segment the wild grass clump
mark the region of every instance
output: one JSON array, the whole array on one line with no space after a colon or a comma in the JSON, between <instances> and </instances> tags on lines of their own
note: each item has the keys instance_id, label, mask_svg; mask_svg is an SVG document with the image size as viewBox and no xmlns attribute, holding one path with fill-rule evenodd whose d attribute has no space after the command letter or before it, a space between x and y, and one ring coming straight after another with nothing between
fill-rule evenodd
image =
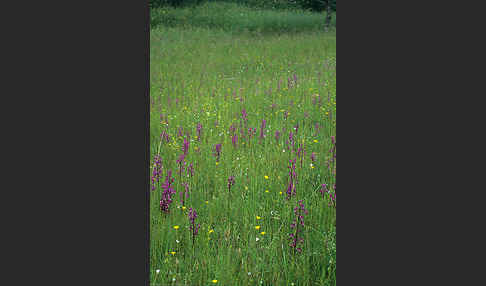
<instances>
[{"instance_id":1,"label":"wild grass clump","mask_svg":"<svg viewBox=\"0 0 486 286\"><path fill-rule=\"evenodd\" d=\"M324 29L324 23L325 15L321 13L310 12L296 9L292 10L257 9L248 7L233 3L219 2L209 2L197 6L193 6L178 8L168 7L151 9L151 28L161 25L168 27L191 27L214 28L237 33L243 32L258 33L283 33L307 31L319 31Z\"/></svg>"}]
</instances>

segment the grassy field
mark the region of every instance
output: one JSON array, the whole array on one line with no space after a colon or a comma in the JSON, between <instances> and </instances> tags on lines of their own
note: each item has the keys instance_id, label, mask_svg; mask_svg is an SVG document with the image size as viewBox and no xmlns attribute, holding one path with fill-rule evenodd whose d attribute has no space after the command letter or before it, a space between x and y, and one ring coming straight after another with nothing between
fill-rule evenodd
<instances>
[{"instance_id":1,"label":"grassy field","mask_svg":"<svg viewBox=\"0 0 486 286\"><path fill-rule=\"evenodd\" d=\"M292 33L264 34L264 23L261 28L257 33L196 26L160 25L151 30L150 40L151 150L151 170L153 183L150 206L151 218L150 280L153 285L336 285L335 125L336 121L336 34L305 30ZM297 245L293 248L290 234L297 235ZM190 209L198 213L190 219ZM299 204L300 200L305 209L295 209ZM286 195L290 185L291 196Z\"/></svg>"}]
</instances>

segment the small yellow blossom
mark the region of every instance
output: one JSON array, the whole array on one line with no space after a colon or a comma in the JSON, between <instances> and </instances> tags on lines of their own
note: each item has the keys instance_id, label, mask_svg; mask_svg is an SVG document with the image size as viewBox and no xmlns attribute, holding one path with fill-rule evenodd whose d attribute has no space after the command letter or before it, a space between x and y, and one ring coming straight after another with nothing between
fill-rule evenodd
<instances>
[{"instance_id":1,"label":"small yellow blossom","mask_svg":"<svg viewBox=\"0 0 486 286\"><path fill-rule=\"evenodd\" d=\"M261 232L261 235L265 235L265 232Z\"/></svg>"},{"instance_id":2,"label":"small yellow blossom","mask_svg":"<svg viewBox=\"0 0 486 286\"><path fill-rule=\"evenodd\" d=\"M258 230L260 229L260 226L255 226L255 229Z\"/></svg>"},{"instance_id":3,"label":"small yellow blossom","mask_svg":"<svg viewBox=\"0 0 486 286\"><path fill-rule=\"evenodd\" d=\"M209 234L215 231L212 229L210 230L209 230L208 234L209 232Z\"/></svg>"},{"instance_id":4,"label":"small yellow blossom","mask_svg":"<svg viewBox=\"0 0 486 286\"><path fill-rule=\"evenodd\" d=\"M174 255L177 253L173 251L172 250L171 254Z\"/></svg>"},{"instance_id":5,"label":"small yellow blossom","mask_svg":"<svg viewBox=\"0 0 486 286\"><path fill-rule=\"evenodd\" d=\"M185 206L182 206L182 207L183 212L186 208Z\"/></svg>"},{"instance_id":6,"label":"small yellow blossom","mask_svg":"<svg viewBox=\"0 0 486 286\"><path fill-rule=\"evenodd\" d=\"M318 143L318 139L317 141L316 139L312 142L317 143Z\"/></svg>"},{"instance_id":7,"label":"small yellow blossom","mask_svg":"<svg viewBox=\"0 0 486 286\"><path fill-rule=\"evenodd\" d=\"M269 179L269 178L266 174L264 177L265 179Z\"/></svg>"},{"instance_id":8,"label":"small yellow blossom","mask_svg":"<svg viewBox=\"0 0 486 286\"><path fill-rule=\"evenodd\" d=\"M269 190L265 190L265 193L269 193Z\"/></svg>"},{"instance_id":9,"label":"small yellow blossom","mask_svg":"<svg viewBox=\"0 0 486 286\"><path fill-rule=\"evenodd\" d=\"M259 220L262 218L260 216L256 216L256 219Z\"/></svg>"},{"instance_id":10,"label":"small yellow blossom","mask_svg":"<svg viewBox=\"0 0 486 286\"><path fill-rule=\"evenodd\" d=\"M173 228L177 230L178 228L179 230L179 226L177 225L173 227Z\"/></svg>"},{"instance_id":11,"label":"small yellow blossom","mask_svg":"<svg viewBox=\"0 0 486 286\"><path fill-rule=\"evenodd\" d=\"M208 201L205 201L206 204L208 204Z\"/></svg>"},{"instance_id":12,"label":"small yellow blossom","mask_svg":"<svg viewBox=\"0 0 486 286\"><path fill-rule=\"evenodd\" d=\"M220 164L218 163L220 162L216 162L216 165Z\"/></svg>"},{"instance_id":13,"label":"small yellow blossom","mask_svg":"<svg viewBox=\"0 0 486 286\"><path fill-rule=\"evenodd\" d=\"M283 194L281 190L279 193L281 196Z\"/></svg>"},{"instance_id":14,"label":"small yellow blossom","mask_svg":"<svg viewBox=\"0 0 486 286\"><path fill-rule=\"evenodd\" d=\"M211 281L213 282L211 283L217 283L219 281L215 279Z\"/></svg>"}]
</instances>

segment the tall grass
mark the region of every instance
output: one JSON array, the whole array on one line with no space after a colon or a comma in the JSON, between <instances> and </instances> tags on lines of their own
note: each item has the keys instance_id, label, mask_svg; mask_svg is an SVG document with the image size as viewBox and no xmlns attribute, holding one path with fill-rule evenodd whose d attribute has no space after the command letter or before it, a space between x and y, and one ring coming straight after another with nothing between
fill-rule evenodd
<instances>
[{"instance_id":1,"label":"tall grass","mask_svg":"<svg viewBox=\"0 0 486 286\"><path fill-rule=\"evenodd\" d=\"M305 31L319 31L324 29L324 25L325 13L318 13L299 10L256 9L247 7L233 3L219 2L210 2L197 6L193 6L181 8L174 8L170 7L151 9L151 26L154 27L161 25L168 27L187 27L189 26L220 29L233 32L252 32L273 33L278 32L283 33ZM333 17L332 25L335 26L336 17Z\"/></svg>"},{"instance_id":2,"label":"tall grass","mask_svg":"<svg viewBox=\"0 0 486 286\"><path fill-rule=\"evenodd\" d=\"M176 193L168 215L158 209L162 191L159 183L151 193L150 250L150 282L155 285L336 285L336 212L328 195L324 196L318 191L324 182L332 192L335 181L334 163L327 167L332 155L329 151L332 147L331 136L335 136L336 112L336 53L335 34L312 31L305 33L258 36L227 32L250 23L239 22L248 17L256 17L247 11L247 16L234 16L228 27L220 26L229 15L217 16L216 12L206 11L208 15L191 21L195 23L216 23L212 29L190 26L159 26L151 31L150 39L151 153L152 159L158 152L162 158L162 182L170 169L173 174ZM295 255L289 245L290 224L294 216L292 210L301 199L309 213L304 219L302 253ZM248 114L248 127L257 128L257 134L250 139L240 137L236 147L231 142L230 127L233 123L238 133L243 130L239 127L243 108ZM296 195L289 200L285 198L289 159L298 158L296 169L297 176ZM185 162L194 164L194 175L184 171L179 177L176 159L182 154L183 138L189 138L189 149ZM193 245L187 214L189 207L197 211L196 223L201 223L201 227ZM295 152L289 150L286 142L292 130L295 134L296 144L302 146L306 152L301 163ZM178 195L184 190L182 182L190 184L184 211ZM214 145L222 143L221 157L218 163L213 155ZM264 139L259 139L260 124L265 119ZM234 176L236 182L228 192L228 176ZM160 136L165 130L171 137L169 142L162 141ZM201 138L197 138L196 127L199 122L203 126ZM168 12L180 16L190 10L172 10ZM273 21L277 21L277 14L265 14ZM278 129L282 134L277 141L274 134ZM309 158L313 151L316 155L315 163ZM296 22L303 21L299 15L294 15ZM296 85L292 84L294 76L298 79ZM183 129L182 136L178 135L179 127ZM299 127L297 133L293 127L298 123Z\"/></svg>"}]
</instances>

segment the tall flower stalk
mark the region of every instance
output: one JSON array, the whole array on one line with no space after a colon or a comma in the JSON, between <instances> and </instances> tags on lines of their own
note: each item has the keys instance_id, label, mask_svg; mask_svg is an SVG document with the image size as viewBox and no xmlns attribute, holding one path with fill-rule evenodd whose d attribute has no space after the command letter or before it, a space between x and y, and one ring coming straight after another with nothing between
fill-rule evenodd
<instances>
[{"instance_id":1,"label":"tall flower stalk","mask_svg":"<svg viewBox=\"0 0 486 286\"><path fill-rule=\"evenodd\" d=\"M297 175L295 171L295 165L296 159L292 160L289 160L289 183L286 191L287 199L288 200L290 200L295 194L295 187L296 179Z\"/></svg>"},{"instance_id":2,"label":"tall flower stalk","mask_svg":"<svg viewBox=\"0 0 486 286\"><path fill-rule=\"evenodd\" d=\"M159 183L160 178L162 175L162 163L161 156L157 154L154 157L154 162L152 174L151 178L152 184L152 191L154 191L156 187L155 186L155 182Z\"/></svg>"},{"instance_id":3,"label":"tall flower stalk","mask_svg":"<svg viewBox=\"0 0 486 286\"><path fill-rule=\"evenodd\" d=\"M297 205L294 209L294 213L295 217L292 224L290 226L293 231L289 234L290 243L290 247L292 248L294 256L295 256L296 252L301 253L302 249L299 245L299 244L303 244L304 240L301 234L302 230L302 229L305 225L304 224L304 215L308 215L308 211L305 208L302 200L300 200Z\"/></svg>"},{"instance_id":4,"label":"tall flower stalk","mask_svg":"<svg viewBox=\"0 0 486 286\"><path fill-rule=\"evenodd\" d=\"M220 157L221 153L221 150L222 144L216 144L215 146L215 150L214 155L216 158L216 162L219 162Z\"/></svg>"},{"instance_id":5,"label":"tall flower stalk","mask_svg":"<svg viewBox=\"0 0 486 286\"><path fill-rule=\"evenodd\" d=\"M170 205L172 202L172 196L175 192L176 191L172 188L173 178L171 178L171 174L172 174L171 170L168 170L168 172L165 181L162 185L163 190L160 202L160 210L168 214L170 211Z\"/></svg>"},{"instance_id":6,"label":"tall flower stalk","mask_svg":"<svg viewBox=\"0 0 486 286\"><path fill-rule=\"evenodd\" d=\"M197 214L196 211L191 208L190 207L188 214L189 221L190 223L190 227L192 238L193 247L195 242L195 237L197 236L199 228L200 228L200 224L197 224L196 226L195 219L197 218Z\"/></svg>"}]
</instances>

